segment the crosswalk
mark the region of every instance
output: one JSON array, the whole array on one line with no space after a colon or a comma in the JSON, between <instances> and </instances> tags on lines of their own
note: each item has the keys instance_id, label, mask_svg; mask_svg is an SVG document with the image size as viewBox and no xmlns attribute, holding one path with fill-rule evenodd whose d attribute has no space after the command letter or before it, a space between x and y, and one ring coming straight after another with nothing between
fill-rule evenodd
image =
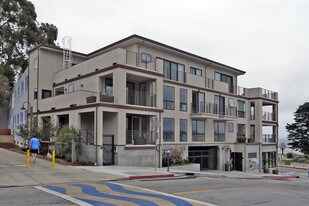
<instances>
[{"instance_id":1,"label":"crosswalk","mask_svg":"<svg viewBox=\"0 0 309 206\"><path fill-rule=\"evenodd\" d=\"M134 206L138 205L143 206L158 206L162 205L167 206L194 206L207 205L205 203L189 199L155 191L150 190L117 183L113 182L109 182L93 183L89 182L87 183L71 183L52 185L36 187L36 188L60 197L64 198L76 204L81 205L91 205L114 206Z\"/></svg>"}]
</instances>

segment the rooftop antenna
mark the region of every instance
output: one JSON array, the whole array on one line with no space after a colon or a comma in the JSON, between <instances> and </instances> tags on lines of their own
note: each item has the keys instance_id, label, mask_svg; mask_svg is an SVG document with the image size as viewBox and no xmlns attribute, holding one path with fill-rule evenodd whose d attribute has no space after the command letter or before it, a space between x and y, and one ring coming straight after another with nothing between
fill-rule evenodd
<instances>
[{"instance_id":1,"label":"rooftop antenna","mask_svg":"<svg viewBox=\"0 0 309 206\"><path fill-rule=\"evenodd\" d=\"M72 38L68 36L67 36L62 39L63 47L63 69L66 69L71 67L72 65L73 60L72 51Z\"/></svg>"}]
</instances>

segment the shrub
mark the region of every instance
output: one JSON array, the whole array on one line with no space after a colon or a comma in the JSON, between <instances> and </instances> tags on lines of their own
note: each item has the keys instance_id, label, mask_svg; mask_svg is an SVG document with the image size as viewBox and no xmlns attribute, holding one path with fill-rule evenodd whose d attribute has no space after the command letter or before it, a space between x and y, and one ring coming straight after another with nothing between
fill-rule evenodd
<instances>
[{"instance_id":1,"label":"shrub","mask_svg":"<svg viewBox=\"0 0 309 206\"><path fill-rule=\"evenodd\" d=\"M292 158L294 157L293 153L287 153L287 158L291 159Z\"/></svg>"},{"instance_id":2,"label":"shrub","mask_svg":"<svg viewBox=\"0 0 309 206\"><path fill-rule=\"evenodd\" d=\"M285 165L289 165L295 161L291 160L283 160L283 162Z\"/></svg>"}]
</instances>

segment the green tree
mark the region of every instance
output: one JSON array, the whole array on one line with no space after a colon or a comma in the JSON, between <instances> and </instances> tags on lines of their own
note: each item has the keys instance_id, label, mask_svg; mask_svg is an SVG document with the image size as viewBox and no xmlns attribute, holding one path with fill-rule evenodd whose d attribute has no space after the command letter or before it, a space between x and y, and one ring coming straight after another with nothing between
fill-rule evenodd
<instances>
[{"instance_id":1,"label":"green tree","mask_svg":"<svg viewBox=\"0 0 309 206\"><path fill-rule=\"evenodd\" d=\"M10 88L8 79L1 73L1 67L0 69L0 109L8 109L10 100Z\"/></svg>"},{"instance_id":2,"label":"green tree","mask_svg":"<svg viewBox=\"0 0 309 206\"><path fill-rule=\"evenodd\" d=\"M55 138L55 147L56 155L60 158L64 158L68 160L71 160L72 148L72 141L74 142L78 142L79 140L79 136L78 131L75 127L67 125L64 125L59 132L59 133Z\"/></svg>"},{"instance_id":3,"label":"green tree","mask_svg":"<svg viewBox=\"0 0 309 206\"><path fill-rule=\"evenodd\" d=\"M15 77L26 69L28 65L27 59L28 59L26 52L29 48L39 44L46 44L53 45L58 33L57 27L52 24L44 23L40 23L36 21L37 15L34 6L30 1L24 0L0 0L0 64L3 69L3 75L7 77L11 87L13 86Z\"/></svg>"},{"instance_id":4,"label":"green tree","mask_svg":"<svg viewBox=\"0 0 309 206\"><path fill-rule=\"evenodd\" d=\"M302 105L299 106L299 107L294 114L294 119L295 123L285 125L288 133L288 137L287 137L290 142L288 144L291 148L296 150L297 151L301 151L302 153L309 154L309 102L307 102Z\"/></svg>"}]
</instances>

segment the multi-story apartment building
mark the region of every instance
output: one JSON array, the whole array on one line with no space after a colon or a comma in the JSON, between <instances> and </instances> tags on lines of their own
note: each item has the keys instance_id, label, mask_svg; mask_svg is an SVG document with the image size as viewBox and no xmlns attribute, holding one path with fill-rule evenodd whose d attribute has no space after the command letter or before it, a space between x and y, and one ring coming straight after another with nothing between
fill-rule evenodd
<instances>
[{"instance_id":1,"label":"multi-story apartment building","mask_svg":"<svg viewBox=\"0 0 309 206\"><path fill-rule=\"evenodd\" d=\"M15 84L13 90L12 89L11 101L10 116L9 120L10 120L9 128L11 129L11 133L14 137L14 140L17 145L22 146L26 143L25 142L24 139L17 135L18 126L20 125L27 124L28 122L28 117L27 112L29 104L27 103L28 99L28 70L27 68ZM22 110L23 106L26 110Z\"/></svg>"},{"instance_id":2,"label":"multi-story apartment building","mask_svg":"<svg viewBox=\"0 0 309 206\"><path fill-rule=\"evenodd\" d=\"M105 164L112 164L130 166L161 166L163 158L168 150L183 149L183 157L201 165L201 169L218 169L223 170L226 162L232 161L234 169L242 171L249 170L255 162L261 170L262 166L271 167L276 167L277 142L278 138L278 94L261 88L254 88L250 89L238 87L238 75L245 75L244 71L220 63L137 35L133 35L88 54L84 54L61 48L41 45L29 51L29 101L33 107L34 115L40 120L53 117L60 125L67 124L73 125L79 129L83 140L82 149L82 155L100 165Z\"/></svg>"}]
</instances>

